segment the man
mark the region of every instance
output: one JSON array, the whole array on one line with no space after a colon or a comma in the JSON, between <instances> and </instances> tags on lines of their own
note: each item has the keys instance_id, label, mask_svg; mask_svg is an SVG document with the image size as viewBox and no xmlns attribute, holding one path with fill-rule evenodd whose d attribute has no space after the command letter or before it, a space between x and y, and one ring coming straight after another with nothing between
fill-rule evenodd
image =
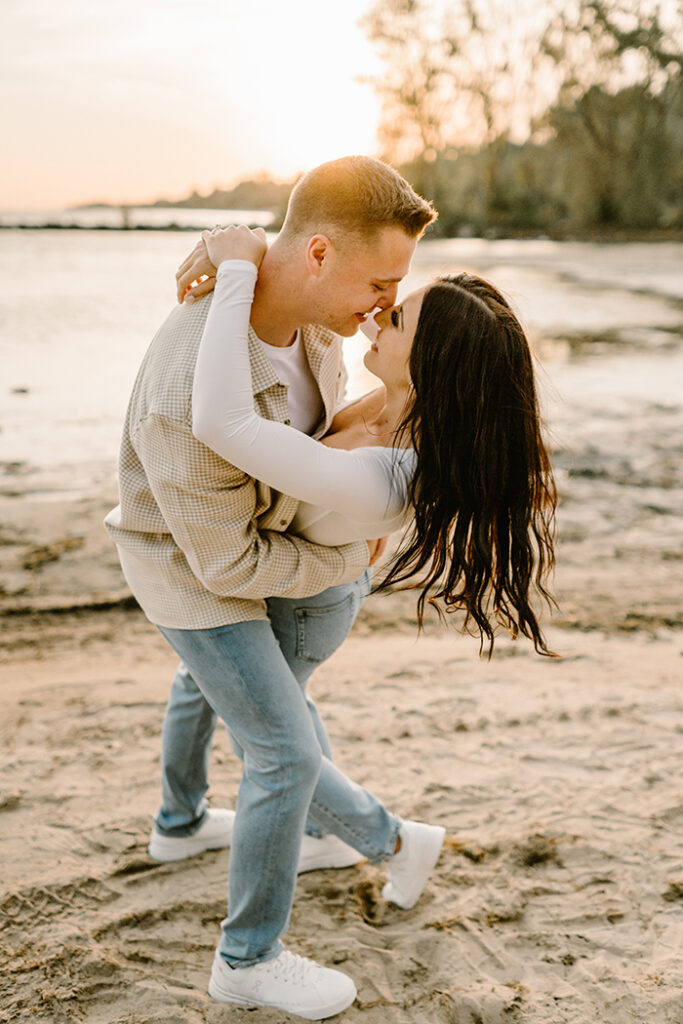
<instances>
[{"instance_id":1,"label":"man","mask_svg":"<svg viewBox=\"0 0 683 1024\"><path fill-rule=\"evenodd\" d=\"M172 688L163 729L162 802L150 843L150 855L168 861L231 843L229 908L208 989L215 998L243 1005L268 1005L315 1020L338 1013L354 1000L352 979L283 950L279 937L286 931L298 870L355 863L359 850L373 862L390 859L389 879L398 905L412 906L438 855L444 831L421 825L413 835L371 795L349 781L332 763L325 729L303 688L312 668L336 647L350 627L364 592L372 547L364 542L324 548L286 532L297 503L253 480L200 443L192 433L191 389L197 350L211 300L207 297L176 309L156 335L139 372L127 415L120 461L120 505L106 519L131 590L182 660ZM393 306L418 238L435 213L392 168L366 157L350 157L323 165L305 176L292 193L284 226L262 261L251 315L250 346L254 400L260 414L320 437L327 431L342 394L345 381L339 336L351 336L374 309ZM208 750L217 714L226 722L232 745L245 764L235 813L206 809ZM208 264L192 259L179 271L179 295ZM197 299L211 283L192 288L189 299Z\"/></svg>"}]
</instances>

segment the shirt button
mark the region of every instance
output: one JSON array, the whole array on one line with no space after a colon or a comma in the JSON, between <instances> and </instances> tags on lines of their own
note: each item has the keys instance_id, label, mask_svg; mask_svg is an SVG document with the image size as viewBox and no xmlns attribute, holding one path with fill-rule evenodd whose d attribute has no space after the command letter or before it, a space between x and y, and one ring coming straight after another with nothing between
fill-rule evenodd
<instances>
[{"instance_id":1,"label":"shirt button","mask_svg":"<svg viewBox=\"0 0 683 1024\"><path fill-rule=\"evenodd\" d=\"M284 527L285 526L287 525L287 520L285 519L281 519L280 521L280 525Z\"/></svg>"},{"instance_id":2,"label":"shirt button","mask_svg":"<svg viewBox=\"0 0 683 1024\"><path fill-rule=\"evenodd\" d=\"M284 420L284 424L287 425L291 425L291 420L288 418Z\"/></svg>"}]
</instances>

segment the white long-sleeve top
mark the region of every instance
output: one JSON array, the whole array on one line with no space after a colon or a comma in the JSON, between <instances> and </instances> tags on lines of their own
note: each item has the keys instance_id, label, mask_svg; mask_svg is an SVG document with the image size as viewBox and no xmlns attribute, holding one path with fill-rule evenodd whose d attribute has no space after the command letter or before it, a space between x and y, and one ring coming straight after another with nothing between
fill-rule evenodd
<instances>
[{"instance_id":1,"label":"white long-sleeve top","mask_svg":"<svg viewBox=\"0 0 683 1024\"><path fill-rule=\"evenodd\" d=\"M339 545L355 540L380 538L402 527L408 519L407 485L416 463L413 450L382 447L363 447L351 450L333 449L286 425L261 418L254 408L248 346L248 325L258 269L249 261L231 260L220 264L214 296L197 358L193 390L193 430L196 437L230 463L269 486L301 501L290 530L318 544Z\"/></svg>"}]
</instances>

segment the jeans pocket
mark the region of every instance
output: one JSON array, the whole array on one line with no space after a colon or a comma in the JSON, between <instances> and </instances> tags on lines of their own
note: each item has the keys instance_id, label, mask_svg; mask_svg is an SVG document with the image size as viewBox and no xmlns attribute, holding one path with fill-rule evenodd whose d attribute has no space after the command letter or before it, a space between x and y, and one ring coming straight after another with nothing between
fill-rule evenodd
<instances>
[{"instance_id":1,"label":"jeans pocket","mask_svg":"<svg viewBox=\"0 0 683 1024\"><path fill-rule=\"evenodd\" d=\"M296 627L296 653L299 658L318 663L327 659L341 644L346 637L356 617L360 603L355 592L350 594L337 604L324 607L299 607L295 609Z\"/></svg>"}]
</instances>

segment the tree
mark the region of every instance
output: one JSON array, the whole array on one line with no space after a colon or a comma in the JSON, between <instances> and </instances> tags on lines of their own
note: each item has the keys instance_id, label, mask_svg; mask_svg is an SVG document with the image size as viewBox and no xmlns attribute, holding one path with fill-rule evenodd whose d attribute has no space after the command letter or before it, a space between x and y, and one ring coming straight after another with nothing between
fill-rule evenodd
<instances>
[{"instance_id":1,"label":"tree","mask_svg":"<svg viewBox=\"0 0 683 1024\"><path fill-rule=\"evenodd\" d=\"M498 184L499 152L510 138L518 140L528 136L534 116L548 104L535 79L544 24L539 24L530 0L502 9L492 0L455 0L441 10L423 0L379 0L362 22L385 62L386 75L370 80L383 100L379 139L382 155L395 164L412 163L420 185L432 200L438 201L441 187L439 162L462 151L485 150L488 154L481 183L489 208L495 207Z\"/></svg>"},{"instance_id":2,"label":"tree","mask_svg":"<svg viewBox=\"0 0 683 1024\"><path fill-rule=\"evenodd\" d=\"M579 226L620 226L641 228L676 222L669 208L676 203L675 171L680 169L682 152L681 123L683 60L680 19L665 27L661 10L656 4L646 11L637 0L578 0L562 10L548 26L542 46L558 73L557 98L536 126L546 130L566 199L569 222Z\"/></svg>"},{"instance_id":3,"label":"tree","mask_svg":"<svg viewBox=\"0 0 683 1024\"><path fill-rule=\"evenodd\" d=\"M386 66L385 77L365 79L374 86L382 101L382 112L378 135L382 155L391 162L400 165L415 159L422 170L421 188L428 198L435 199L437 190L435 161L449 146L449 109L451 101L450 84L446 72L448 48L435 30L428 5L420 0L380 0L361 21L371 39L377 46Z\"/></svg>"},{"instance_id":4,"label":"tree","mask_svg":"<svg viewBox=\"0 0 683 1024\"><path fill-rule=\"evenodd\" d=\"M542 42L543 49L559 72L558 96L577 100L594 86L613 93L636 83L653 95L659 94L670 79L678 77L683 69L683 22L680 11L666 15L661 4L655 0L645 3L641 0L572 0L564 4L548 24Z\"/></svg>"},{"instance_id":5,"label":"tree","mask_svg":"<svg viewBox=\"0 0 683 1024\"><path fill-rule=\"evenodd\" d=\"M382 155L403 168L416 186L436 203L441 215L436 230L451 232L468 224L475 229L563 229L683 227L683 16L661 0L553 0L555 8L530 6L534 0L519 0L515 6L489 0L378 0L363 22L384 61L387 73L373 82L383 100L379 139Z\"/></svg>"}]
</instances>

